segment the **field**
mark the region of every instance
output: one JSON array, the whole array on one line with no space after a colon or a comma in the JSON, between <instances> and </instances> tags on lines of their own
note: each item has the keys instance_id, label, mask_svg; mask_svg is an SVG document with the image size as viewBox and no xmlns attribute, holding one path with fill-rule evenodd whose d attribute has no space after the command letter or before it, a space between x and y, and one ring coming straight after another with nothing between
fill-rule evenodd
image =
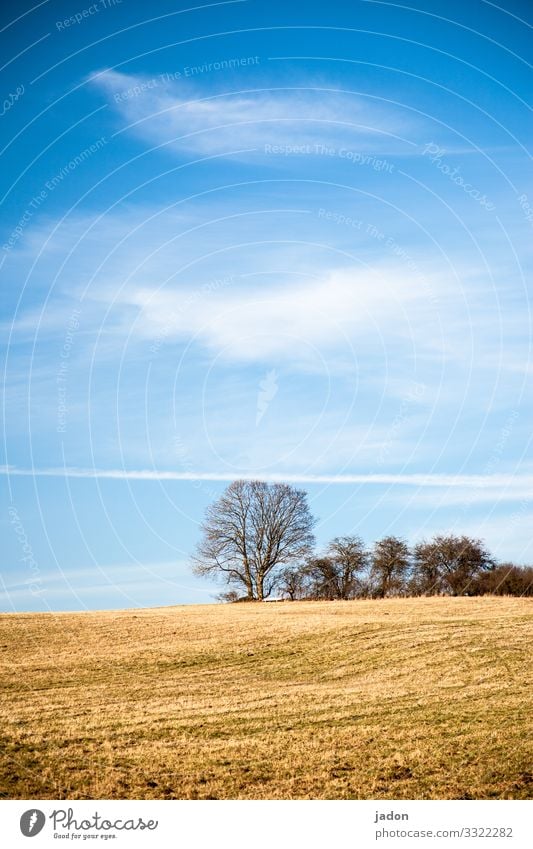
<instances>
[{"instance_id":1,"label":"field","mask_svg":"<svg viewBox=\"0 0 533 849\"><path fill-rule=\"evenodd\" d=\"M5 615L0 617L2 678L0 795L4 798L155 798L220 799L225 798L520 799L533 798L532 717L528 674L531 670L532 603L524 599L487 597L193 606L99 613Z\"/></svg>"}]
</instances>

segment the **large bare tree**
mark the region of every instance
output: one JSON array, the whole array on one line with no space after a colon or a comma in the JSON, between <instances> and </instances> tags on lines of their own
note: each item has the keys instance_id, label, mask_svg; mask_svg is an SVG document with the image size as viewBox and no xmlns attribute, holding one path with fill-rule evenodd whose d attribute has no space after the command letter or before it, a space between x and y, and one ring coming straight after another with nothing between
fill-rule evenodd
<instances>
[{"instance_id":1,"label":"large bare tree","mask_svg":"<svg viewBox=\"0 0 533 849\"><path fill-rule=\"evenodd\" d=\"M237 480L230 484L220 498L208 508L202 527L202 537L193 560L193 569L198 575L223 577L230 586L241 588L249 600L262 600L269 597L276 585L282 570L305 559L310 554L314 540L312 530L314 521L310 513L305 492L281 483L270 484L260 481Z\"/></svg>"}]
</instances>

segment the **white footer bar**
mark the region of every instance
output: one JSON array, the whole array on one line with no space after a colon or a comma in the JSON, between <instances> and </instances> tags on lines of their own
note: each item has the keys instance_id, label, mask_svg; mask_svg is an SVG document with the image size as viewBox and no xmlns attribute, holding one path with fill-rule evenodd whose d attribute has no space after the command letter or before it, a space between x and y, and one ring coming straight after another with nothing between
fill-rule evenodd
<instances>
[{"instance_id":1,"label":"white footer bar","mask_svg":"<svg viewBox=\"0 0 533 849\"><path fill-rule=\"evenodd\" d=\"M126 848L131 847L183 847L187 849L288 849L329 849L334 846L346 849L403 849L435 849L448 847L530 849L533 845L533 801L266 801L56 801L52 800L0 801L1 844L7 847L89 846Z\"/></svg>"}]
</instances>

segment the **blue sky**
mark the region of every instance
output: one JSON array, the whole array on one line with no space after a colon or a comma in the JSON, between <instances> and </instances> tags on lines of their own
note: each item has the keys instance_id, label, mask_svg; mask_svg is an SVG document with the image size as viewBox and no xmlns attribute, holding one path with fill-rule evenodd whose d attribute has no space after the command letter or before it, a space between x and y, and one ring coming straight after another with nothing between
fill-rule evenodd
<instances>
[{"instance_id":1,"label":"blue sky","mask_svg":"<svg viewBox=\"0 0 533 849\"><path fill-rule=\"evenodd\" d=\"M532 261L533 189L530 159L531 11L528 2L419 2L417 6L359 0L326 4L248 0L192 7L184 3L82 2L5 6L0 24L3 54L1 267L5 389L2 476L2 610L72 610L212 601L216 588L191 576L188 564L204 510L233 478L248 476L290 481L308 490L320 547L337 534L359 533L370 543L387 533L414 541L442 531L480 535L501 559L532 562L533 464L530 457L532 379L530 281Z\"/></svg>"}]
</instances>

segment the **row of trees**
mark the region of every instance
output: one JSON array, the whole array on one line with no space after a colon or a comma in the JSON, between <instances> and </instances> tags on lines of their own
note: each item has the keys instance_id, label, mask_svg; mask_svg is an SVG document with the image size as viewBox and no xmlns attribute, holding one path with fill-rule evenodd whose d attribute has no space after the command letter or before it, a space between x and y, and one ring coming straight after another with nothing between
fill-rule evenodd
<instances>
[{"instance_id":1,"label":"row of trees","mask_svg":"<svg viewBox=\"0 0 533 849\"><path fill-rule=\"evenodd\" d=\"M482 541L463 536L439 535L410 548L404 540L394 536L386 536L368 550L361 538L354 536L337 537L320 557L314 554L313 518L308 507L306 493L284 484L240 480L233 482L216 502L208 508L202 528L202 537L194 558L193 569L199 575L223 578L228 588L220 597L226 601L263 600L272 596L289 599L344 599L418 595L473 595L492 594L533 595L533 568L504 564L498 565Z\"/></svg>"},{"instance_id":2,"label":"row of trees","mask_svg":"<svg viewBox=\"0 0 533 849\"><path fill-rule=\"evenodd\" d=\"M438 535L429 541L421 542L411 550L405 541L393 536L388 536L376 542L371 550L367 550L362 540L354 536L335 538L322 557L310 557L305 563L281 571L278 589L281 597L292 599L342 599L432 595L533 595L533 568L504 564L497 565L481 541L464 536Z\"/></svg>"}]
</instances>

